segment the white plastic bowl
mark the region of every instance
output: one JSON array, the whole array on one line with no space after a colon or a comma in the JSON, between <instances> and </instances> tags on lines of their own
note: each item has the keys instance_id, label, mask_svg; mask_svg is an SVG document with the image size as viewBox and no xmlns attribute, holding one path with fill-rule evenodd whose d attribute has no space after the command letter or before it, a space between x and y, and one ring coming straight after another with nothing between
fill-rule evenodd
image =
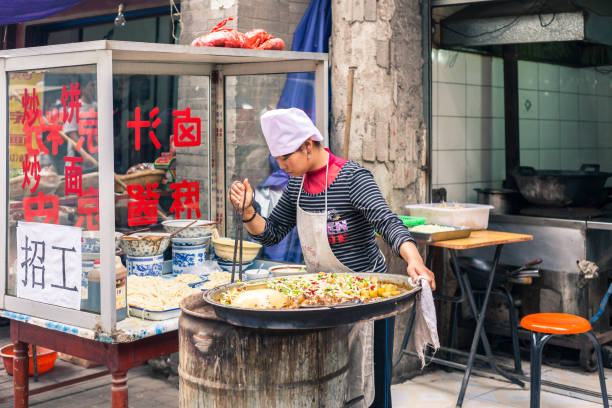
<instances>
[{"instance_id":1,"label":"white plastic bowl","mask_svg":"<svg viewBox=\"0 0 612 408\"><path fill-rule=\"evenodd\" d=\"M429 204L413 204L404 206L408 210L410 216L422 217L427 218L427 224L436 224L470 228L474 230L487 230L490 210L495 206L469 203L447 203L445 207L441 207L441 203L431 203Z\"/></svg>"},{"instance_id":2,"label":"white plastic bowl","mask_svg":"<svg viewBox=\"0 0 612 408\"><path fill-rule=\"evenodd\" d=\"M286 265L280 265L272 267L268 269L273 277L287 276L296 275L301 275L307 273L305 265L300 265L288 264Z\"/></svg>"}]
</instances>

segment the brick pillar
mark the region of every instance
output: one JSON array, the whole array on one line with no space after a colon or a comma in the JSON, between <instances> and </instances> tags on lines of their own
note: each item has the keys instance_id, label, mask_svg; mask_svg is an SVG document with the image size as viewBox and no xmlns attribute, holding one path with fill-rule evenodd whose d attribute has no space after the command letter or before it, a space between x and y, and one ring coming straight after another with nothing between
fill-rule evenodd
<instances>
[{"instance_id":1,"label":"brick pillar","mask_svg":"<svg viewBox=\"0 0 612 408\"><path fill-rule=\"evenodd\" d=\"M419 169L425 158L426 137L423 107L421 40L421 18L419 0L332 0L332 28L330 57L332 94L330 118L330 137L332 148L337 152L342 152L346 113L348 67L356 66L354 85L353 107L349 151L349 158L357 161L372 171L384 197L395 212L402 213L404 204L424 201L426 196L426 186L423 173ZM416 360L405 356L394 372L394 379L405 379L418 373L420 366ZM405 273L405 264L398 259L389 259L394 256L383 243L383 250L387 256L390 273ZM395 354L399 351L407 320L407 316L400 316L396 321Z\"/></svg>"}]
</instances>

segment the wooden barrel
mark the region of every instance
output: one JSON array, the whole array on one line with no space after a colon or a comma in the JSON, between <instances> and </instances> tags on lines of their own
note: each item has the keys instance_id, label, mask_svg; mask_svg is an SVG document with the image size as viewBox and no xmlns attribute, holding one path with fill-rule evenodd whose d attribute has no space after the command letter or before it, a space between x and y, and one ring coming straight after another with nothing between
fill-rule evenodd
<instances>
[{"instance_id":1,"label":"wooden barrel","mask_svg":"<svg viewBox=\"0 0 612 408\"><path fill-rule=\"evenodd\" d=\"M179 321L179 407L184 408L238 408L242 407L257 408L291 407L298 408L314 407L339 408L344 405L347 386L346 378L348 367L348 326L327 329L302 331L283 331L252 329L235 326L217 320L211 307L204 303L200 294L195 294L183 300L181 305L182 311Z\"/></svg>"}]
</instances>

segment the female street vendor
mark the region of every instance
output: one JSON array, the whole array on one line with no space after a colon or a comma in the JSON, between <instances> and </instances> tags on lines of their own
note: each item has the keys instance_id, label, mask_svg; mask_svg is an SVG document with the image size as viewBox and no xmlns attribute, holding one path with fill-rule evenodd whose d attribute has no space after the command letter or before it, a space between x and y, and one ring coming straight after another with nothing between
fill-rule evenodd
<instances>
[{"instance_id":1,"label":"female street vendor","mask_svg":"<svg viewBox=\"0 0 612 408\"><path fill-rule=\"evenodd\" d=\"M229 191L229 197L236 209L244 205L243 221L251 236L265 246L276 245L296 224L308 272L330 271L337 272L387 272L385 261L375 241L374 229L388 242L395 254L400 256L408 263L407 272L414 280L423 275L435 290L434 275L425 265L410 234L399 218L390 210L370 172L355 162L337 157L321 145L323 138L308 116L297 108L270 110L261 116L261 126L271 154L291 177L286 189L275 208L267 219L258 215L252 203L253 189L247 179L233 183ZM349 350L351 362L348 375L349 393L347 401L355 402L349 406L364 407L391 407L390 389L394 318L369 323L355 325L349 336ZM374 337L374 348L372 352L372 337Z\"/></svg>"}]
</instances>

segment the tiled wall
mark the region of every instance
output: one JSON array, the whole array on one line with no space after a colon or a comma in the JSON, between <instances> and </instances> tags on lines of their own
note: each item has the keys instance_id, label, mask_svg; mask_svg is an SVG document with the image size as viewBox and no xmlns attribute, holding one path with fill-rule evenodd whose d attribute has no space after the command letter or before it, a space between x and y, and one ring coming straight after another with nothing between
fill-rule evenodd
<instances>
[{"instance_id":1,"label":"tiled wall","mask_svg":"<svg viewBox=\"0 0 612 408\"><path fill-rule=\"evenodd\" d=\"M582 163L599 163L603 170L612 171L612 74L607 73L609 69L575 68L539 63L520 61L519 66L519 101L521 164L543 169L555 169L578 170Z\"/></svg>"},{"instance_id":2,"label":"tiled wall","mask_svg":"<svg viewBox=\"0 0 612 408\"><path fill-rule=\"evenodd\" d=\"M433 119L432 174L433 188L443 187L447 189L449 201L476 201L474 188L487 186L500 187L505 176L503 74L502 59L444 50L434 50L432 54L433 68ZM581 163L600 163L603 170L612 171L612 75L603 70L567 68L548 64L519 61L519 101L521 164L543 169L578 169Z\"/></svg>"},{"instance_id":3,"label":"tiled wall","mask_svg":"<svg viewBox=\"0 0 612 408\"><path fill-rule=\"evenodd\" d=\"M434 50L432 57L433 61L432 74L433 84L432 163L433 167L432 182L434 188L446 187L448 200L460 202L475 201L476 195L473 188L500 185L505 173L504 150L503 67L501 59L443 50Z\"/></svg>"}]
</instances>

